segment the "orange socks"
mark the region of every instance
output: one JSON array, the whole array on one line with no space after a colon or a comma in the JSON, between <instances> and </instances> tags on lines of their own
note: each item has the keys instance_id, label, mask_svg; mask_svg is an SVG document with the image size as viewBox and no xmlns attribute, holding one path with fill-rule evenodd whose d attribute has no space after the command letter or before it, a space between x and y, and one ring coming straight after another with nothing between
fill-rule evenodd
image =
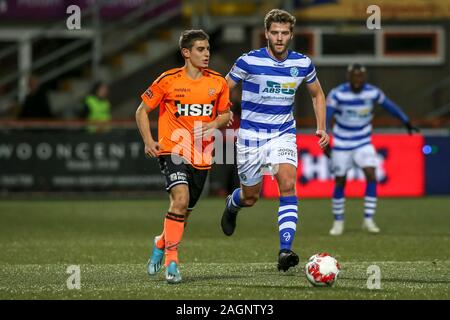
<instances>
[{"instance_id":1,"label":"orange socks","mask_svg":"<svg viewBox=\"0 0 450 320\"><path fill-rule=\"evenodd\" d=\"M164 250L165 245L165 241L164 230L163 230L162 234L159 236L157 241L156 242L156 247L159 249Z\"/></svg>"},{"instance_id":2,"label":"orange socks","mask_svg":"<svg viewBox=\"0 0 450 320\"><path fill-rule=\"evenodd\" d=\"M164 221L164 227L165 249L165 265L166 267L173 261L179 264L178 257L178 246L181 241L184 229L185 216L168 212Z\"/></svg>"},{"instance_id":3,"label":"orange socks","mask_svg":"<svg viewBox=\"0 0 450 320\"><path fill-rule=\"evenodd\" d=\"M164 229L163 231L156 242L156 247L159 249L163 250L165 247L165 236ZM184 224L184 228L186 228L187 224L187 220L189 216L192 211L193 210L187 210L185 217Z\"/></svg>"}]
</instances>

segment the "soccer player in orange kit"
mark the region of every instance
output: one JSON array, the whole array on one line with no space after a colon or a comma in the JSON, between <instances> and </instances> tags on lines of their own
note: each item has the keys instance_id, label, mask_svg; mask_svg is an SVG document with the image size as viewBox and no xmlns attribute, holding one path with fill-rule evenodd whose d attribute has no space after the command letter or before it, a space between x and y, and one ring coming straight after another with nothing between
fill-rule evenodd
<instances>
[{"instance_id":1,"label":"soccer player in orange kit","mask_svg":"<svg viewBox=\"0 0 450 320\"><path fill-rule=\"evenodd\" d=\"M224 127L229 123L231 116L230 109L229 90L226 80L218 73L208 69L210 55L209 36L202 30L185 30L180 37L179 46L186 65L182 67L169 70L160 75L142 95L142 102L136 112L136 121L145 145L146 156L158 158L161 170L166 178L166 189L170 195L170 205L164 221L164 229L161 235L155 237L153 251L147 265L148 275L154 275L161 270L163 259L165 255L166 279L168 283L179 283L182 279L179 269L178 248L182 238L186 220L201 195L212 160L212 149L213 140L210 138L214 130ZM151 134L148 113L160 105L158 124L158 139L154 140Z\"/></svg>"}]
</instances>

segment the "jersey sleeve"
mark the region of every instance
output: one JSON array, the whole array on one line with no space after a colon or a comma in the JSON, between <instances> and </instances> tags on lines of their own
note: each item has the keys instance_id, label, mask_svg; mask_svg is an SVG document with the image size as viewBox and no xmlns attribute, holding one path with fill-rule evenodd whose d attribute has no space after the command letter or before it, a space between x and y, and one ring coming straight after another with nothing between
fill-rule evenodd
<instances>
[{"instance_id":1,"label":"jersey sleeve","mask_svg":"<svg viewBox=\"0 0 450 320\"><path fill-rule=\"evenodd\" d=\"M155 81L141 96L142 100L146 105L149 111L150 111L156 108L164 98L165 94L165 92L163 88L159 85L157 81Z\"/></svg>"},{"instance_id":2,"label":"jersey sleeve","mask_svg":"<svg viewBox=\"0 0 450 320\"><path fill-rule=\"evenodd\" d=\"M310 63L307 69L307 74L305 78L306 83L310 84L311 83L312 83L317 79L316 74L316 72L315 67L312 61L308 58Z\"/></svg>"},{"instance_id":3,"label":"jersey sleeve","mask_svg":"<svg viewBox=\"0 0 450 320\"><path fill-rule=\"evenodd\" d=\"M229 95L229 88L227 82L223 78L222 85L222 89L218 97L217 105L217 109L218 113L222 113L226 111L230 108L231 104L230 98Z\"/></svg>"},{"instance_id":4,"label":"jersey sleeve","mask_svg":"<svg viewBox=\"0 0 450 320\"><path fill-rule=\"evenodd\" d=\"M334 90L331 90L329 94L327 96L326 100L326 104L327 108L333 108L333 109L337 108L338 104L338 100L336 99L335 92Z\"/></svg>"},{"instance_id":5,"label":"jersey sleeve","mask_svg":"<svg viewBox=\"0 0 450 320\"><path fill-rule=\"evenodd\" d=\"M333 88L327 96L326 101L326 129L330 128L333 116L338 106L338 101L335 95L335 91Z\"/></svg>"},{"instance_id":6,"label":"jersey sleeve","mask_svg":"<svg viewBox=\"0 0 450 320\"><path fill-rule=\"evenodd\" d=\"M386 97L383 91L378 88L377 87L378 91L378 95L376 97L374 102L381 105L385 102L386 98Z\"/></svg>"},{"instance_id":7,"label":"jersey sleeve","mask_svg":"<svg viewBox=\"0 0 450 320\"><path fill-rule=\"evenodd\" d=\"M244 60L245 54L237 59L235 63L232 67L228 74L228 75L234 82L238 83L241 81L246 79L249 73L249 67L248 63Z\"/></svg>"}]
</instances>

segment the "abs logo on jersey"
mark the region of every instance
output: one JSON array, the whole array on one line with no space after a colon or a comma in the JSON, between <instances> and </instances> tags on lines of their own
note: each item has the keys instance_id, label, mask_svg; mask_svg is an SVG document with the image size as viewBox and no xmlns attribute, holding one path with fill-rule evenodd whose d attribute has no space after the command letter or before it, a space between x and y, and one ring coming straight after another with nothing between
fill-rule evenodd
<instances>
[{"instance_id":1,"label":"abs logo on jersey","mask_svg":"<svg viewBox=\"0 0 450 320\"><path fill-rule=\"evenodd\" d=\"M344 113L346 117L353 119L363 119L367 118L371 116L372 112L371 108L360 108L356 109L346 109Z\"/></svg>"},{"instance_id":2,"label":"abs logo on jersey","mask_svg":"<svg viewBox=\"0 0 450 320\"><path fill-rule=\"evenodd\" d=\"M177 106L177 113L176 111L175 115L177 118L181 116L207 116L212 117L213 113L213 109L215 101L213 101L209 104L186 104L182 103L179 101L175 101L175 105Z\"/></svg>"},{"instance_id":3,"label":"abs logo on jersey","mask_svg":"<svg viewBox=\"0 0 450 320\"><path fill-rule=\"evenodd\" d=\"M273 93L290 95L294 95L295 93L295 88L296 84L295 82L285 83L280 83L272 81L267 81L266 83L267 87L263 89L262 93Z\"/></svg>"}]
</instances>

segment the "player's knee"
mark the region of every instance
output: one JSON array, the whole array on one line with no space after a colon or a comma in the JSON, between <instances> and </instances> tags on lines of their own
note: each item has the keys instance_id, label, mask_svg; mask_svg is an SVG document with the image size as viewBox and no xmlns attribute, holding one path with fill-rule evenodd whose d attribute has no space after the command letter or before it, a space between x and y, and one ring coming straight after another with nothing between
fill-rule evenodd
<instances>
[{"instance_id":1,"label":"player's knee","mask_svg":"<svg viewBox=\"0 0 450 320\"><path fill-rule=\"evenodd\" d=\"M367 170L365 171L366 181L371 183L373 182L376 182L376 177L375 170Z\"/></svg>"},{"instance_id":2,"label":"player's knee","mask_svg":"<svg viewBox=\"0 0 450 320\"><path fill-rule=\"evenodd\" d=\"M254 194L252 195L248 195L243 198L245 199L242 199L244 206L249 207L253 206L258 200L259 199L259 195L258 194Z\"/></svg>"},{"instance_id":3,"label":"player's knee","mask_svg":"<svg viewBox=\"0 0 450 320\"><path fill-rule=\"evenodd\" d=\"M281 181L280 182L279 187L280 193L282 196L286 195L295 194L296 180L294 179L286 179Z\"/></svg>"},{"instance_id":4,"label":"player's knee","mask_svg":"<svg viewBox=\"0 0 450 320\"><path fill-rule=\"evenodd\" d=\"M179 212L179 213L186 212L188 207L189 201L189 195L182 194L178 194L174 196L173 195L172 206L173 210Z\"/></svg>"},{"instance_id":5,"label":"player's knee","mask_svg":"<svg viewBox=\"0 0 450 320\"><path fill-rule=\"evenodd\" d=\"M346 177L337 177L336 176L335 181L336 186L341 187L345 187L346 181Z\"/></svg>"}]
</instances>

